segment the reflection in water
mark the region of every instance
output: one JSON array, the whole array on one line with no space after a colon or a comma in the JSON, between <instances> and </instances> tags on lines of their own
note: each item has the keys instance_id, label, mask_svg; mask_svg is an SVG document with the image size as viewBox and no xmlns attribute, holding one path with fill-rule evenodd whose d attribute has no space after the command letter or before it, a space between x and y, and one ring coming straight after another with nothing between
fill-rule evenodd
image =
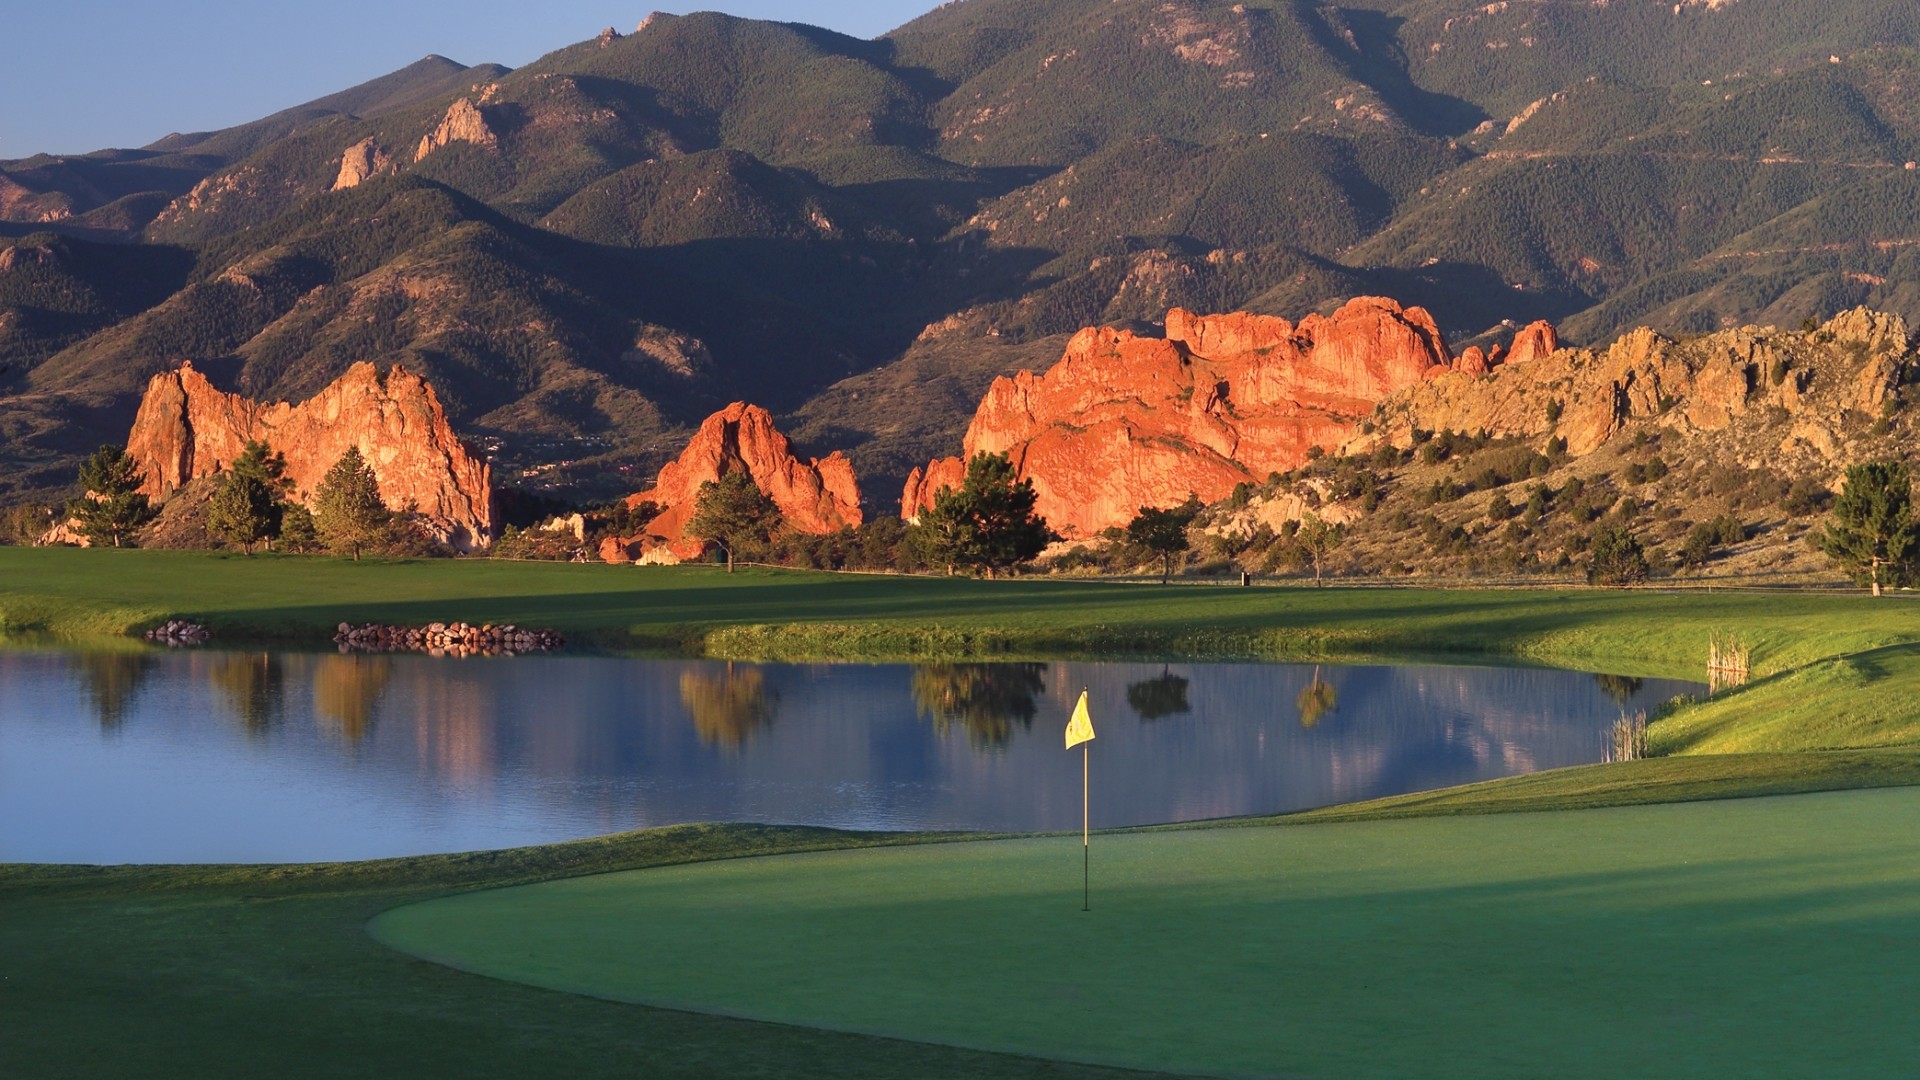
<instances>
[{"instance_id":1,"label":"reflection in water","mask_svg":"<svg viewBox=\"0 0 1920 1080\"><path fill-rule=\"evenodd\" d=\"M731 662L720 675L687 670L680 677L680 694L703 744L737 750L747 744L757 730L772 723L779 696L767 689L763 672L757 667L737 670Z\"/></svg>"},{"instance_id":2,"label":"reflection in water","mask_svg":"<svg viewBox=\"0 0 1920 1080\"><path fill-rule=\"evenodd\" d=\"M1060 729L1083 687L1100 729L1092 824L1103 827L1276 813L1598 761L1621 709L1586 672L1429 667L1325 667L1262 664L780 665L563 657L481 662L402 656L289 654L153 653L114 656L0 651L0 862L323 861L512 847L692 821L762 821L860 829L1049 830L1080 826L1080 760L1061 751ZM1648 708L1700 685L1647 679L1627 708Z\"/></svg>"},{"instance_id":3,"label":"reflection in water","mask_svg":"<svg viewBox=\"0 0 1920 1080\"><path fill-rule=\"evenodd\" d=\"M1191 712L1188 696L1189 680L1164 669L1160 677L1130 684L1126 692L1127 703L1141 719L1149 721Z\"/></svg>"},{"instance_id":4,"label":"reflection in water","mask_svg":"<svg viewBox=\"0 0 1920 1080\"><path fill-rule=\"evenodd\" d=\"M955 723L965 727L970 743L977 747L1003 747L1012 739L1016 723L1022 732L1030 727L1037 710L1036 697L1043 692L1045 665L1035 663L975 664L918 665L913 669L912 692L918 713L933 719L936 731L944 736Z\"/></svg>"},{"instance_id":5,"label":"reflection in water","mask_svg":"<svg viewBox=\"0 0 1920 1080\"><path fill-rule=\"evenodd\" d=\"M318 656L313 669L313 698L315 715L330 725L350 744L360 743L370 733L378 703L386 691L392 675L392 661L387 656L359 654Z\"/></svg>"},{"instance_id":6,"label":"reflection in water","mask_svg":"<svg viewBox=\"0 0 1920 1080\"><path fill-rule=\"evenodd\" d=\"M1644 680L1637 677L1603 674L1595 674L1593 678L1600 689L1609 699L1623 708L1633 698L1639 694L1644 684Z\"/></svg>"},{"instance_id":7,"label":"reflection in water","mask_svg":"<svg viewBox=\"0 0 1920 1080\"><path fill-rule=\"evenodd\" d=\"M211 658L210 681L220 691L245 731L254 736L264 735L284 712L284 694L285 674L281 658L277 654L263 653L220 653Z\"/></svg>"},{"instance_id":8,"label":"reflection in water","mask_svg":"<svg viewBox=\"0 0 1920 1080\"><path fill-rule=\"evenodd\" d=\"M1321 678L1320 668L1316 666L1308 686L1303 689L1296 700L1300 723L1303 728L1312 729L1329 713L1338 709L1338 692L1334 686Z\"/></svg>"},{"instance_id":9,"label":"reflection in water","mask_svg":"<svg viewBox=\"0 0 1920 1080\"><path fill-rule=\"evenodd\" d=\"M102 730L115 730L121 726L135 698L155 663L155 655L145 652L125 653L82 653L75 656L73 665Z\"/></svg>"}]
</instances>

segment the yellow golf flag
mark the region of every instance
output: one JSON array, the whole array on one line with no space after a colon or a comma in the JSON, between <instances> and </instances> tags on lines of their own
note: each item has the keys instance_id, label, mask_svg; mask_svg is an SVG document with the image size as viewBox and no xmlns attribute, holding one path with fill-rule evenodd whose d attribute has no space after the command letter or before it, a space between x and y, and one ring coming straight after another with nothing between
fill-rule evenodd
<instances>
[{"instance_id":1,"label":"yellow golf flag","mask_svg":"<svg viewBox=\"0 0 1920 1080\"><path fill-rule=\"evenodd\" d=\"M1096 737L1092 724L1088 707L1088 693L1083 690L1065 731L1065 748L1070 749L1085 742L1092 740Z\"/></svg>"}]
</instances>

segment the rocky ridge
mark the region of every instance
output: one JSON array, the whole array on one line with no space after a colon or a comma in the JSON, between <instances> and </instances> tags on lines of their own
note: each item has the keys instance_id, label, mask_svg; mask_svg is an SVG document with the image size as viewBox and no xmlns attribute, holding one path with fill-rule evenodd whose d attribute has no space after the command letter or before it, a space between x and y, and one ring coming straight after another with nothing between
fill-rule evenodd
<instances>
[{"instance_id":1,"label":"rocky ridge","mask_svg":"<svg viewBox=\"0 0 1920 1080\"><path fill-rule=\"evenodd\" d=\"M1348 448L1363 450L1384 442L1411 446L1416 431L1483 432L1493 437L1562 438L1571 456L1589 455L1637 420L1686 435L1725 432L1747 416L1766 420L1777 455L1808 458L1827 472L1842 462L1844 448L1837 436L1849 414L1867 420L1879 416L1907 376L1910 332L1903 318L1861 308L1842 313L1816 329L1783 332L1770 328L1745 326L1681 343L1645 327L1627 333L1603 350L1550 348L1551 338L1516 348L1506 363L1478 378L1452 372L1405 389L1383 401L1370 421L1371 430Z\"/></svg>"},{"instance_id":2,"label":"rocky ridge","mask_svg":"<svg viewBox=\"0 0 1920 1080\"><path fill-rule=\"evenodd\" d=\"M994 381L967 431L962 457L937 460L910 475L902 496L902 517L913 520L942 487L958 485L966 460L979 453L1006 453L1038 493L1037 511L1067 539L1084 538L1131 519L1142 506L1173 506L1193 494L1206 503L1222 499L1238 485L1296 468L1315 450L1340 446L1382 399L1430 379L1451 374L1470 381L1502 359L1475 349L1457 362L1433 318L1424 309L1366 296L1349 301L1330 316L1310 315L1296 324L1282 318L1241 313L1205 316L1178 309L1168 312L1164 339L1108 328L1085 328L1070 341L1061 360L1042 376L1027 372ZM1515 347L1530 357L1553 339L1551 328L1532 327L1520 335Z\"/></svg>"},{"instance_id":3,"label":"rocky ridge","mask_svg":"<svg viewBox=\"0 0 1920 1080\"><path fill-rule=\"evenodd\" d=\"M858 485L851 463L838 451L823 459L799 460L765 408L738 401L707 418L676 460L663 467L655 486L626 500L630 508L652 503L661 509L637 536L605 540L600 555L608 562L674 563L698 557L707 545L685 534L702 485L729 473L744 471L772 500L789 526L805 534L824 535L863 523Z\"/></svg>"},{"instance_id":4,"label":"rocky ridge","mask_svg":"<svg viewBox=\"0 0 1920 1080\"><path fill-rule=\"evenodd\" d=\"M457 438L430 383L397 365L383 374L373 364L362 361L304 403L263 403L219 390L190 363L150 379L128 438L128 450L147 478L142 490L159 502L193 480L225 471L250 440L261 440L285 457L294 499L307 504L328 469L351 447L357 448L375 472L385 505L396 510L413 509L434 538L459 550L475 550L491 543L496 533L491 467Z\"/></svg>"}]
</instances>

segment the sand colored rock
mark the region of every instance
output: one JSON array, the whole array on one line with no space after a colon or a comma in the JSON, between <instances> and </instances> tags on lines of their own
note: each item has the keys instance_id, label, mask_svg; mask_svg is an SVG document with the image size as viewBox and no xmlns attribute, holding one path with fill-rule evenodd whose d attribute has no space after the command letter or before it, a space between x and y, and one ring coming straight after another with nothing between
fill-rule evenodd
<instances>
[{"instance_id":1,"label":"sand colored rock","mask_svg":"<svg viewBox=\"0 0 1920 1080\"><path fill-rule=\"evenodd\" d=\"M1688 433L1721 432L1755 411L1777 409L1794 420L1791 437L1816 449L1836 445L1830 435L1846 410L1875 416L1895 389L1911 337L1903 319L1860 309L1843 313L1811 333L1748 327L1720 332L1680 344L1644 327L1624 334L1604 350L1560 349L1551 328L1539 323L1522 330L1507 361L1479 380L1450 373L1408 388L1381 403L1370 434L1352 441L1348 449L1363 449L1384 440L1407 446L1413 430L1486 432L1494 436L1563 437L1574 456L1594 451L1633 421L1650 420ZM1839 367L1829 343L1857 343L1857 351Z\"/></svg>"},{"instance_id":2,"label":"sand colored rock","mask_svg":"<svg viewBox=\"0 0 1920 1080\"><path fill-rule=\"evenodd\" d=\"M339 172L331 190L341 190L351 188L378 174L395 171L397 166L390 153L370 136L344 150Z\"/></svg>"},{"instance_id":3,"label":"sand colored rock","mask_svg":"<svg viewBox=\"0 0 1920 1080\"><path fill-rule=\"evenodd\" d=\"M1174 506L1192 493L1209 502L1225 497L1236 485L1300 466L1312 447L1337 447L1386 396L1456 368L1443 336L1429 313L1375 297L1352 300L1329 317L1310 315L1296 325L1282 318L1241 313L1203 316L1176 309L1167 314L1165 339L1141 338L1128 331L1091 327L1074 336L1060 361L1043 376L1025 372L993 383L967 431L963 457L934 462L911 476L903 493L902 515L911 520L962 473L961 461L977 453L1007 453L1038 493L1037 511L1064 537L1081 539L1130 520L1142 506Z\"/></svg>"},{"instance_id":4,"label":"sand colored rock","mask_svg":"<svg viewBox=\"0 0 1920 1080\"><path fill-rule=\"evenodd\" d=\"M655 487L628 498L629 507L651 502L662 508L640 536L604 543L600 554L605 561L655 563L697 558L706 544L685 534L686 524L693 514L701 485L742 470L771 498L790 527L807 534L826 535L863 522L857 480L849 460L838 451L823 459L802 461L793 455L788 439L778 431L769 412L760 407L737 401L706 419L680 456L662 469Z\"/></svg>"},{"instance_id":5,"label":"sand colored rock","mask_svg":"<svg viewBox=\"0 0 1920 1080\"><path fill-rule=\"evenodd\" d=\"M489 465L457 439L431 385L397 365L383 375L370 363L361 362L306 402L265 404L218 390L189 363L150 380L128 439L128 450L148 478L143 491L162 500L194 478L213 475L227 468L250 440L261 440L285 456L294 499L308 504L323 476L349 447L357 447L376 473L384 502L392 509L414 507L433 536L459 549L470 550L490 544L496 534Z\"/></svg>"},{"instance_id":6,"label":"sand colored rock","mask_svg":"<svg viewBox=\"0 0 1920 1080\"><path fill-rule=\"evenodd\" d=\"M464 97L453 103L437 128L422 139L415 153L415 162L422 160L435 150L454 142L468 142L486 149L497 149L498 141L479 108Z\"/></svg>"}]
</instances>

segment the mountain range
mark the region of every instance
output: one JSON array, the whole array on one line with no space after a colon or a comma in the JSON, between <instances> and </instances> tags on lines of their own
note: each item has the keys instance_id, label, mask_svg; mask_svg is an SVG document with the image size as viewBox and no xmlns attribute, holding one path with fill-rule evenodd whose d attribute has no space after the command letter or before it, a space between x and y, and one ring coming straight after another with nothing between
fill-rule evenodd
<instances>
[{"instance_id":1,"label":"mountain range","mask_svg":"<svg viewBox=\"0 0 1920 1080\"><path fill-rule=\"evenodd\" d=\"M594 500L642 489L703 416L738 398L769 407L807 453L846 449L877 507L917 463L953 453L988 382L1020 368L1045 369L1079 327L1103 323L1152 335L1170 307L1302 317L1369 293L1427 307L1457 345L1505 343L1518 325L1549 318L1571 344L1601 344L1637 324L1682 337L1746 323L1793 325L1861 304L1920 320L1920 33L1910 0L1245 0L956 0L878 40L712 14L650 16L629 34L608 30L514 70L430 57L388 76L232 129L168 136L146 147L0 163L0 502L59 494L85 450L124 438L146 380L188 358L222 388L258 399L304 399L360 361L399 363L431 380L460 430L479 436L506 485Z\"/></svg>"}]
</instances>

